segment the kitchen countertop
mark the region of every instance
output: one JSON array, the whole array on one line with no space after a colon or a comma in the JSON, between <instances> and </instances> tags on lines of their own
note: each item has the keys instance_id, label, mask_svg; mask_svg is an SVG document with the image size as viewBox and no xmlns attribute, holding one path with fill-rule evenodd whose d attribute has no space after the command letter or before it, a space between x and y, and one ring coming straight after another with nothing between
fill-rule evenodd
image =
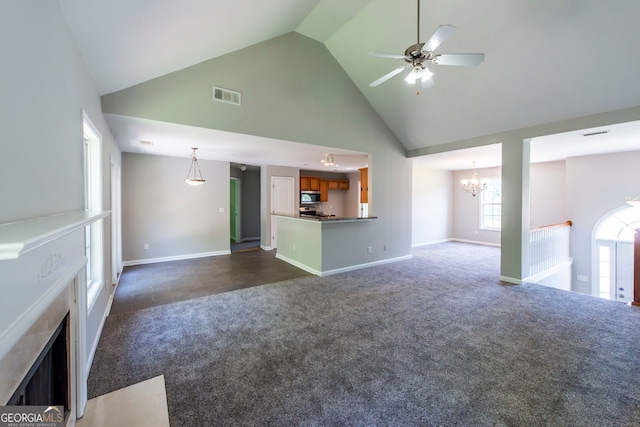
<instances>
[{"instance_id":1,"label":"kitchen countertop","mask_svg":"<svg viewBox=\"0 0 640 427\"><path fill-rule=\"evenodd\" d=\"M307 221L320 222L351 222L372 220L377 219L377 216L359 217L348 217L328 216L306 215L302 214L298 215L274 214L276 215L295 219L299 219Z\"/></svg>"}]
</instances>

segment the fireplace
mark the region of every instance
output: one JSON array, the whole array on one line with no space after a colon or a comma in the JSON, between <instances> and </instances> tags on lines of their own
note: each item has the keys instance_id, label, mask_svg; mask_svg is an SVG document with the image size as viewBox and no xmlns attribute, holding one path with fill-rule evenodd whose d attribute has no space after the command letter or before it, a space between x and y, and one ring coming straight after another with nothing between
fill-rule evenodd
<instances>
[{"instance_id":1,"label":"fireplace","mask_svg":"<svg viewBox=\"0 0 640 427\"><path fill-rule=\"evenodd\" d=\"M0 294L4 296L0 301L0 405L15 406L22 405L64 407L65 425L73 426L77 418L82 416L87 401L86 382L90 362L87 356L87 320L85 234L86 226L107 216L109 212L73 211L65 213L0 225Z\"/></svg>"},{"instance_id":2,"label":"fireplace","mask_svg":"<svg viewBox=\"0 0 640 427\"><path fill-rule=\"evenodd\" d=\"M69 368L70 360L69 355L68 322L69 314L67 313L24 378L6 405L18 406L27 405L52 406L62 406L64 411L65 420L69 412L70 392L69 385L70 381L69 374Z\"/></svg>"}]
</instances>

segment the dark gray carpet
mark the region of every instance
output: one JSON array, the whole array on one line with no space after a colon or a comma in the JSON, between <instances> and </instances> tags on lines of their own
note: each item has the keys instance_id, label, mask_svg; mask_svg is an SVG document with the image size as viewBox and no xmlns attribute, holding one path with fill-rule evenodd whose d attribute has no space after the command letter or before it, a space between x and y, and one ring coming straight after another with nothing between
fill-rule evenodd
<instances>
[{"instance_id":1,"label":"dark gray carpet","mask_svg":"<svg viewBox=\"0 0 640 427\"><path fill-rule=\"evenodd\" d=\"M640 426L640 310L623 304L531 284L512 286L498 285L499 249L458 243L445 243L415 250L413 259L359 271L322 278L304 278L201 298L108 317L89 379L90 398L164 373L172 426L276 425L529 426Z\"/></svg>"}]
</instances>

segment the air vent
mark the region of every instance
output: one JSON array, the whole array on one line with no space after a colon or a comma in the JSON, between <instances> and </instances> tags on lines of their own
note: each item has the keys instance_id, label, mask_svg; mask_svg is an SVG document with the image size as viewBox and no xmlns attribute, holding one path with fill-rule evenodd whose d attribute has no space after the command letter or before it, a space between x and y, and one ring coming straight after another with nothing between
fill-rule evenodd
<instances>
[{"instance_id":1,"label":"air vent","mask_svg":"<svg viewBox=\"0 0 640 427\"><path fill-rule=\"evenodd\" d=\"M241 93L236 91L214 86L213 89L213 99L218 101L227 103L235 105L241 105Z\"/></svg>"},{"instance_id":2,"label":"air vent","mask_svg":"<svg viewBox=\"0 0 640 427\"><path fill-rule=\"evenodd\" d=\"M139 141L141 145L152 146L155 144L151 141L141 140Z\"/></svg>"},{"instance_id":3,"label":"air vent","mask_svg":"<svg viewBox=\"0 0 640 427\"><path fill-rule=\"evenodd\" d=\"M580 134L584 137L586 137L600 135L609 133L609 131L608 130L605 130L601 131L595 131L595 132Z\"/></svg>"}]
</instances>

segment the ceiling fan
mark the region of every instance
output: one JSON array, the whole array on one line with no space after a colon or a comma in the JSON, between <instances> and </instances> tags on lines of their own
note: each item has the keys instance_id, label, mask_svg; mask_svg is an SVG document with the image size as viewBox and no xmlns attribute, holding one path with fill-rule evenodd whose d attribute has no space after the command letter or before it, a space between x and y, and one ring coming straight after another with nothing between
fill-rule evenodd
<instances>
[{"instance_id":1,"label":"ceiling fan","mask_svg":"<svg viewBox=\"0 0 640 427\"><path fill-rule=\"evenodd\" d=\"M377 52L369 52L369 56L380 57L394 59L401 59L408 64L399 67L370 83L371 88L379 85L405 70L408 66L412 69L405 78L408 83L414 84L420 81L422 88L426 88L431 87L434 83L432 76L433 74L427 66L429 62L436 65L467 66L475 66L481 64L484 59L484 53L450 54L434 54L433 51L438 48L441 44L453 34L457 28L452 25L440 25L426 42L420 42L420 0L417 0L417 43L407 48L403 55Z\"/></svg>"}]
</instances>

